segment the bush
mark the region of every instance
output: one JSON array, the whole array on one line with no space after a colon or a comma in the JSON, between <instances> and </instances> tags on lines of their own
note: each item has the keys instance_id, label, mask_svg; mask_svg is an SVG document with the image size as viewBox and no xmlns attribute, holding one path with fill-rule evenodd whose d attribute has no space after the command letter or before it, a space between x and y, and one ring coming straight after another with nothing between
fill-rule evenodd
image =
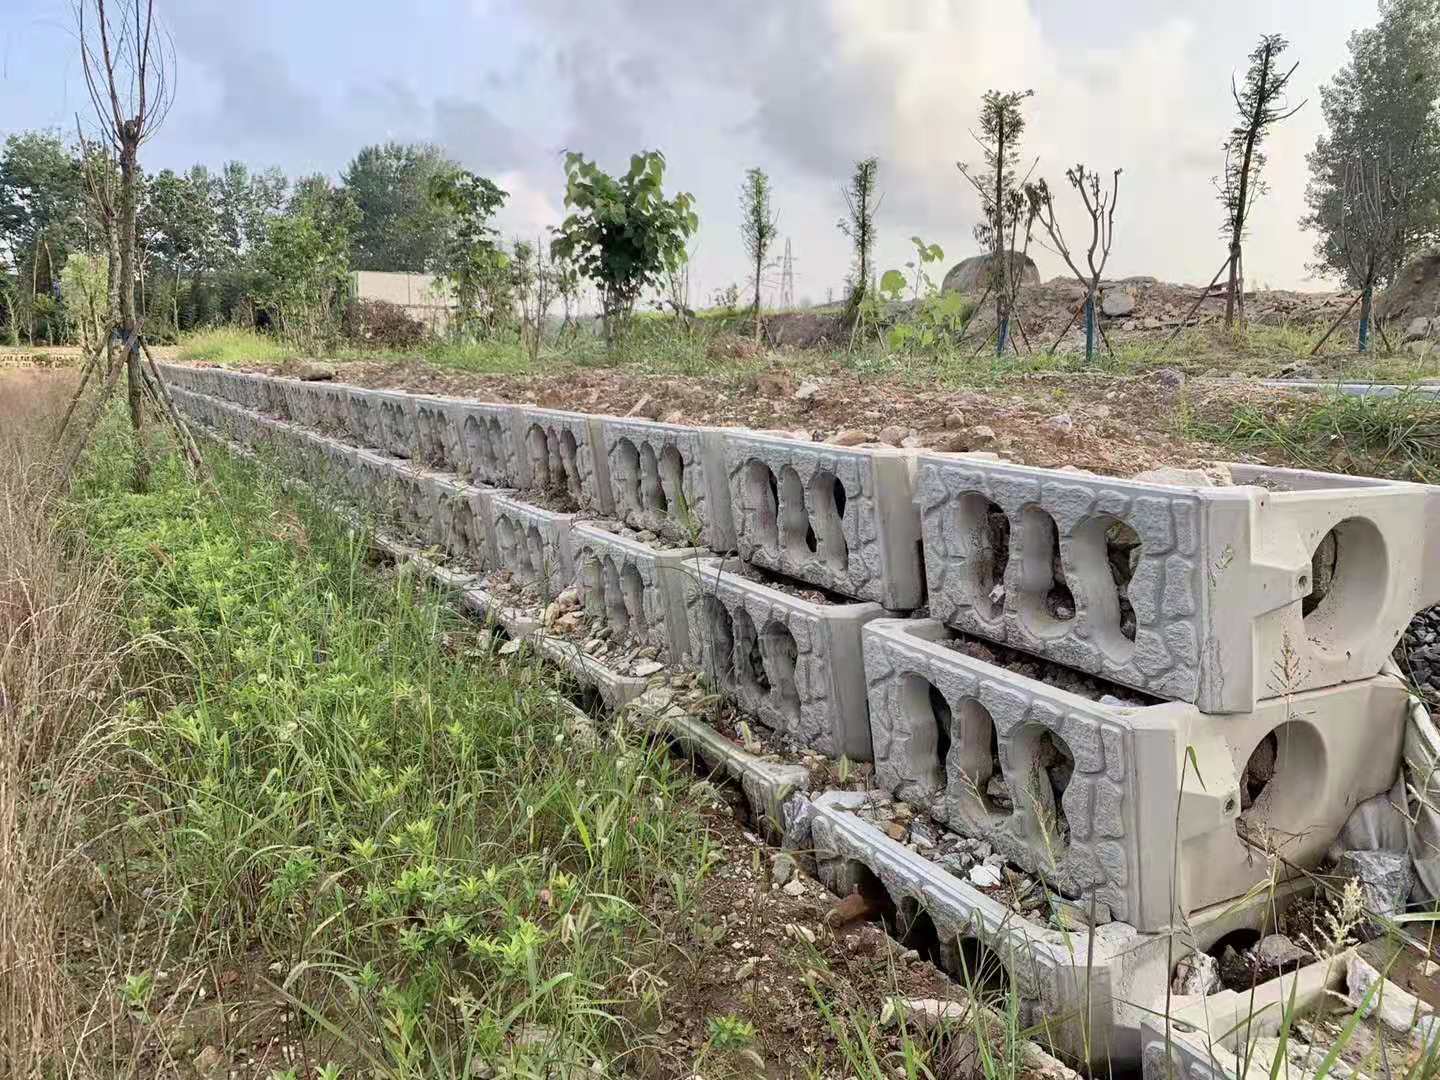
<instances>
[{"instance_id":1,"label":"bush","mask_svg":"<svg viewBox=\"0 0 1440 1080\"><path fill-rule=\"evenodd\" d=\"M411 317L403 307L386 301L374 300L352 300L346 308L342 329L348 339L367 344L392 348L412 348L418 346L426 337L426 329L423 323Z\"/></svg>"}]
</instances>

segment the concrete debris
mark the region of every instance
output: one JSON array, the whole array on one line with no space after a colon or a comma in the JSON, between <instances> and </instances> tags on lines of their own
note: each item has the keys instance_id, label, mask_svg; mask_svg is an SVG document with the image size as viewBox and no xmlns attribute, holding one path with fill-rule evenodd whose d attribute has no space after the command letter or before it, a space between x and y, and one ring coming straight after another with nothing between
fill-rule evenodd
<instances>
[{"instance_id":1,"label":"concrete debris","mask_svg":"<svg viewBox=\"0 0 1440 1080\"><path fill-rule=\"evenodd\" d=\"M1173 467L1161 467L1136 474L1130 478L1138 482L1186 487L1216 487L1214 479L1202 470Z\"/></svg>"},{"instance_id":2,"label":"concrete debris","mask_svg":"<svg viewBox=\"0 0 1440 1080\"><path fill-rule=\"evenodd\" d=\"M814 401L821 389L820 385L812 381L806 381L793 395L793 399L798 402L807 403Z\"/></svg>"},{"instance_id":3,"label":"concrete debris","mask_svg":"<svg viewBox=\"0 0 1440 1080\"><path fill-rule=\"evenodd\" d=\"M1074 421L1070 413L1060 413L1042 422L1042 427L1059 435L1070 435L1074 429Z\"/></svg>"},{"instance_id":4,"label":"concrete debris","mask_svg":"<svg viewBox=\"0 0 1440 1080\"><path fill-rule=\"evenodd\" d=\"M1221 987L1219 964L1215 957L1205 953L1195 953L1184 958L1177 964L1172 985L1172 992L1178 995L1206 995L1217 992Z\"/></svg>"},{"instance_id":5,"label":"concrete debris","mask_svg":"<svg viewBox=\"0 0 1440 1080\"><path fill-rule=\"evenodd\" d=\"M1372 987L1384 978L1378 970L1357 953L1351 952L1347 958L1346 981L1346 1001L1366 1017L1375 1017L1384 1026L1399 1035L1407 1036L1422 1042L1434 1038L1433 1012L1432 1008L1407 992L1392 981L1387 981L1381 988L1370 993ZM1418 1030L1417 1017L1432 1016L1431 1023L1423 1030Z\"/></svg>"},{"instance_id":6,"label":"concrete debris","mask_svg":"<svg viewBox=\"0 0 1440 1080\"><path fill-rule=\"evenodd\" d=\"M657 419L660 413L660 405L652 395L644 394L631 408L626 414L629 417L635 417L649 419Z\"/></svg>"},{"instance_id":7,"label":"concrete debris","mask_svg":"<svg viewBox=\"0 0 1440 1080\"><path fill-rule=\"evenodd\" d=\"M1312 954L1285 935L1276 933L1267 935L1251 950L1254 967L1259 981L1266 981L1281 974L1294 970L1313 959Z\"/></svg>"},{"instance_id":8,"label":"concrete debris","mask_svg":"<svg viewBox=\"0 0 1440 1080\"><path fill-rule=\"evenodd\" d=\"M844 446L854 446L878 441L876 435L862 429L846 428L838 431L826 441L835 445Z\"/></svg>"},{"instance_id":9,"label":"concrete debris","mask_svg":"<svg viewBox=\"0 0 1440 1080\"><path fill-rule=\"evenodd\" d=\"M796 874L798 869L794 858L787 852L782 851L771 857L771 878L776 885L783 886L791 880Z\"/></svg>"},{"instance_id":10,"label":"concrete debris","mask_svg":"<svg viewBox=\"0 0 1440 1080\"><path fill-rule=\"evenodd\" d=\"M878 435L878 440L887 445L898 447L910 432L905 429L896 425L891 425L881 429Z\"/></svg>"},{"instance_id":11,"label":"concrete debris","mask_svg":"<svg viewBox=\"0 0 1440 1080\"><path fill-rule=\"evenodd\" d=\"M972 867L968 875L970 883L979 888L990 888L1000 885L1003 879L1003 874L999 867L993 866L985 863Z\"/></svg>"},{"instance_id":12,"label":"concrete debris","mask_svg":"<svg viewBox=\"0 0 1440 1080\"><path fill-rule=\"evenodd\" d=\"M987 425L975 425L969 429L969 442L972 447L980 447L989 445L995 442L997 436L993 428Z\"/></svg>"}]
</instances>

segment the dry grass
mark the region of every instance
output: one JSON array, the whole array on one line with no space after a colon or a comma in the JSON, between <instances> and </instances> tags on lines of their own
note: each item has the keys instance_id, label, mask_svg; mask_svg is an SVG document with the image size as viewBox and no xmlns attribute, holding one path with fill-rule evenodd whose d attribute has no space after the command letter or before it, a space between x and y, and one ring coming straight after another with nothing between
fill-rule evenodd
<instances>
[{"instance_id":1,"label":"dry grass","mask_svg":"<svg viewBox=\"0 0 1440 1080\"><path fill-rule=\"evenodd\" d=\"M63 1072L65 1029L78 1004L63 963L62 939L76 908L73 898L91 891L94 873L82 856L108 753L121 716L119 678L124 642L116 612L118 591L112 572L92 560L70 559L53 518L54 475L47 460L48 437L73 382L69 376L32 372L0 374L0 1075L19 1078Z\"/></svg>"}]
</instances>

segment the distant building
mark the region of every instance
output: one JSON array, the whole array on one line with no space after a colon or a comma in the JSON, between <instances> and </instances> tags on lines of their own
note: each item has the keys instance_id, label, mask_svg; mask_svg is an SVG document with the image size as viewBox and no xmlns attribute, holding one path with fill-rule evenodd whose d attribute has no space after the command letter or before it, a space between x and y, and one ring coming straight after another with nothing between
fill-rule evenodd
<instances>
[{"instance_id":1,"label":"distant building","mask_svg":"<svg viewBox=\"0 0 1440 1080\"><path fill-rule=\"evenodd\" d=\"M433 336L444 336L457 306L449 287L443 280L432 274L400 272L354 271L351 275L351 295L355 300L388 302L403 308L410 317L422 323Z\"/></svg>"}]
</instances>

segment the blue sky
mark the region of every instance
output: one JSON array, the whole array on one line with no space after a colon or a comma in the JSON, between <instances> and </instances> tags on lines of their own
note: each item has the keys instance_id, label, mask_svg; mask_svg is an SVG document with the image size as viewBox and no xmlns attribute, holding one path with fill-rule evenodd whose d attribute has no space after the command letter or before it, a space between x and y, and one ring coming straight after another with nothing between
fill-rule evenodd
<instances>
[{"instance_id":1,"label":"blue sky","mask_svg":"<svg viewBox=\"0 0 1440 1080\"><path fill-rule=\"evenodd\" d=\"M761 164L774 178L782 232L794 241L798 295L819 299L840 286L847 268L838 189L850 160L876 153L882 162L881 267L903 263L914 233L943 246L952 260L972 253L976 203L953 164L979 157L970 135L977 98L987 87L1035 88L1027 148L1053 183L1075 161L1124 170L1112 272L1206 281L1225 256L1210 178L1220 169L1219 145L1229 125L1229 80L1260 32L1285 32L1301 65L1294 96L1311 102L1272 139L1269 196L1259 204L1246 261L1251 280L1277 287L1318 287L1305 270L1312 242L1294 224L1303 210L1304 156L1322 127L1317 88L1346 59L1345 38L1376 17L1373 0L1076 3L1072 0L710 0L413 0L409 6L365 0L156 0L176 45L178 103L143 159L149 169L242 159L254 166L337 173L360 145L389 138L436 141L465 165L497 178L512 194L503 225L530 236L563 217L560 155L571 147L619 167L634 148L659 147L667 153L672 185L695 193L702 222L694 253L693 300L745 275L737 230L736 191L745 168ZM0 20L0 133L31 127L72 128L88 111L66 0L5 0ZM1061 271L1058 258L1037 252L1045 276Z\"/></svg>"}]
</instances>

